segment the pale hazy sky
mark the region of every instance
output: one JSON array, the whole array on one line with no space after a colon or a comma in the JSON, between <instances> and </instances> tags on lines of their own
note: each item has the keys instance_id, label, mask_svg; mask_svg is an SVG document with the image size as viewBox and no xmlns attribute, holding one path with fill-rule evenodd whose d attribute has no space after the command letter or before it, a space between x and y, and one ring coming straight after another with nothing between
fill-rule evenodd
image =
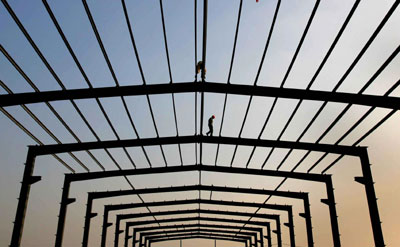
<instances>
[{"instance_id":1,"label":"pale hazy sky","mask_svg":"<svg viewBox=\"0 0 400 247\"><path fill-rule=\"evenodd\" d=\"M360 145L368 146L383 227L386 246L400 246L399 177L400 115L396 113ZM23 246L53 246L63 179L68 170L51 156L37 158L35 174L43 177L42 181L32 186L22 242ZM342 246L374 246L363 186L354 182L354 177L361 174L359 160L345 157L329 172L333 174ZM360 51L395 1L391 0L362 0L348 26L311 89L331 91ZM4 115L0 113L0 247L9 244L28 144L36 144ZM304 89L314 74L353 5L354 0L325 0L320 3L313 22L284 87ZM315 2L310 0L283 0L258 84L277 87L281 84ZM26 1L16 0L9 3L31 36L68 89L88 87L61 39L41 1ZM94 87L115 86L114 82L89 23L81 0L48 2L78 58ZM238 84L253 84L276 6L276 0L244 0L231 81ZM88 0L88 4L117 77L120 85L141 85L142 81L130 40L120 1ZM169 83L169 78L162 29L159 1L127 0L127 7L147 83ZM193 1L165 0L163 2L173 82L190 82L194 80L194 32ZM207 65L207 81L226 83L229 69L239 5L239 0L210 0L208 16ZM0 43L14 59L40 90L56 90L60 88L5 9L0 4ZM397 9L338 91L357 93L375 72L400 44L400 10ZM73 185L70 194L78 200L68 208L64 246L79 246L81 242L86 199L88 191L130 189L124 179L108 179L94 182L83 182ZM320 203L320 199L326 197L323 185L290 179L281 190L306 191L310 193L315 246L332 246L332 241L327 207ZM207 184L274 189L281 179L204 173L201 182ZM150 96L160 136L176 136L171 95ZM238 136L249 99L244 96L228 96L222 136ZM125 98L141 138L156 137L145 95ZM120 97L100 99L121 139L137 138L131 126ZM254 97L242 135L248 138L257 138L274 98ZM184 175L142 176L129 178L136 188L198 184L198 173ZM194 135L194 94L175 94L179 135ZM93 99L75 101L102 140L114 140L115 136ZM280 98L261 138L276 139L298 101ZM296 140L322 102L304 101L281 140ZM82 121L69 101L51 103L83 141L95 141L94 137ZM400 59L398 55L364 93L383 95L400 77ZM331 122L346 105L337 103L329 103L321 115L300 141L315 142ZM56 135L64 143L76 142L44 103L27 105ZM31 88L4 56L0 54L0 79L14 92L33 92ZM353 106L321 142L334 144L370 107ZM20 107L14 106L5 109L47 145L55 143ZM220 131L224 94L205 94L205 117L215 113L214 133ZM390 111L383 109L377 109L340 144L351 145ZM300 201L272 198L269 203L294 204L297 246L306 246L305 223L297 214L303 211ZM145 201L197 198L197 192L143 195ZM96 201L92 210L102 216L104 205L140 201L136 196ZM257 202L263 202L265 197L234 194L213 193L213 198ZM90 238L92 246L99 246L102 217L92 219ZM234 146L221 144L218 165L230 165ZM169 165L180 165L177 145L163 146ZM164 165L159 146L145 148L154 167ZM138 168L149 166L140 148L127 148ZM249 168L260 168L268 152L269 148L257 148ZM244 167L252 147L239 147L233 166ZM194 144L184 144L182 148L184 165L195 164ZM288 150L276 149L266 165L265 169L275 169ZM214 164L216 145L204 144L203 164ZM202 55L202 1L198 0L198 58ZM124 169L133 168L122 149L109 150ZM291 170L306 151L294 151L280 170ZM108 170L117 169L103 150L92 150L94 154ZM323 153L312 153L296 171L305 172ZM76 154L92 172L100 170L84 151ZM184 241L184 246L213 246L213 241L203 240ZM337 155L329 155L313 172L319 173L335 159ZM78 172L85 172L69 155L59 155ZM283 228L284 243L289 244L287 229ZM109 228L108 239L111 246L113 229ZM400 90L395 90L390 96L400 96ZM219 240L218 246L233 246ZM209 198L209 192L202 192L202 198ZM217 206L201 206L205 208L222 209ZM168 246L180 246L176 240ZM146 212L142 209L125 212ZM110 218L111 223L115 218L114 212ZM166 210L164 206L153 211ZM0 87L0 94L7 93Z\"/></svg>"}]
</instances>

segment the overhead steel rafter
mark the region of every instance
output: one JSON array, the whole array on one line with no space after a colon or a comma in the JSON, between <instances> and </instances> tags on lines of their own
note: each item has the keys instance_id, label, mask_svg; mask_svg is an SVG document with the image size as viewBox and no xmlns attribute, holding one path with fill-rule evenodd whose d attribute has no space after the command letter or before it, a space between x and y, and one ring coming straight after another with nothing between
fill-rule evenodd
<instances>
[{"instance_id":1,"label":"overhead steel rafter","mask_svg":"<svg viewBox=\"0 0 400 247\"><path fill-rule=\"evenodd\" d=\"M281 88L262 86L256 86L233 84L226 84L211 82L198 83L192 82L181 82L183 83L163 84L137 85L86 89L75 89L56 91L52 91L29 93L20 93L9 95L0 95L0 106L2 107L25 104L38 103L49 101L87 99L95 97L102 98L122 96L129 96L167 94L204 92L211 93L217 93L249 96L274 97L305 100L322 101L371 106L392 109L400 109L400 98L396 97L360 94L336 92L321 91L297 89Z\"/></svg>"}]
</instances>

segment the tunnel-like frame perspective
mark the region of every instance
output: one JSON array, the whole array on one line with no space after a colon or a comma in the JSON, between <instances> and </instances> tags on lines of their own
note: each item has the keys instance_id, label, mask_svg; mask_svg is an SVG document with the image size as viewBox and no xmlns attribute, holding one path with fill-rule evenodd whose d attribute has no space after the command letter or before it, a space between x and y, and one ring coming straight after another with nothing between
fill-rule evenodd
<instances>
[{"instance_id":1,"label":"tunnel-like frame perspective","mask_svg":"<svg viewBox=\"0 0 400 247\"><path fill-rule=\"evenodd\" d=\"M122 6L132 45L144 86L121 88L86 0L83 1L84 8L116 86L112 88L97 89L93 87L46 0L43 1L44 6L68 50L90 89L67 90L58 76L35 43L6 0L2 0L3 5L46 67L63 90L50 92L40 92L34 84L2 46L0 45L1 52L32 87L36 93L13 94L1 81L2 87L6 89L8 95L0 95L0 110L19 127L39 144L43 144L2 107L42 102L46 104L72 135L73 132L48 102L60 100L69 100L77 111L80 112L74 100L86 98L95 98L105 117L109 120L99 100L100 97L121 97L132 126L136 130L123 95L146 95L152 116L153 114L149 98L150 94L172 94L177 137L159 137L154 118L152 118L157 134L157 138L145 140L141 139L133 140L123 140L115 133L117 141L103 142L96 135L98 143L82 143L77 136L73 135L78 143L74 144L44 145L40 147L29 147L19 198L10 247L20 246L25 216L29 198L30 186L41 179L40 176L33 176L35 158L39 155L52 155L68 169L72 172L76 172L56 154L66 152L80 164L85 170L90 171L72 152L77 151L86 151L101 168L105 170L89 150L101 148L112 158L107 148L122 147L130 159L125 147L134 146L142 147L143 152L147 155L143 147L147 145L159 145L163 154L162 144L178 144L181 158L180 143L195 143L200 145L200 162L195 161L198 171L217 172L248 173L234 168L212 168L202 163L202 148L204 143L227 144L236 145L234 155L238 145L253 146L253 154L255 147L289 148L289 152L279 166L284 162L292 150L297 149L307 150L305 157L312 151L320 151L326 153L309 171L309 172L329 153L336 153L341 155L322 172L324 173L345 155L359 157L361 162L362 177L356 177L355 181L365 186L366 195L375 245L379 247L385 246L367 150L365 147L354 147L357 145L399 109L399 99L388 95L399 85L399 81L382 96L364 95L364 91L380 74L399 52L399 47L395 50L357 94L338 93L337 90L366 52L397 8L400 1L395 1L359 53L331 92L309 90L321 70L341 37L360 2L356 0L324 58L306 89L287 89L283 87L301 48L318 8L320 0L316 1L293 57L279 88L256 86L279 12L281 0L278 0L257 75L253 86L232 85L230 80L239 28L243 0L240 1L231 62L227 84L205 82L208 1L204 0L203 11L203 37L200 73L201 81L196 80L199 73L195 71L195 82L184 83L180 85L173 82L169 57L162 1L160 0L160 8L170 81L169 85L147 85L141 65L125 1L121 0ZM218 137L203 137L204 107L204 92L225 94L224 113L228 94L249 95L250 97L244 120L238 138L222 137L220 132ZM286 98L299 99L298 104L286 124L277 141L262 140L260 138L254 140L242 138L241 135L250 105L253 96L274 97L274 102L263 127L264 130L278 98ZM196 132L194 136L179 136L177 123L174 94L183 92L194 92L197 101L197 92L201 96L200 134L197 133L197 108L195 116ZM303 100L318 100L324 102L296 142L284 142L279 140ZM317 181L325 183L328 198L321 200L329 206L334 246L339 247L340 243L332 181L330 176L321 176L317 177L311 174L294 173L296 166L291 172L271 171L248 171L253 174L301 179L312 176ZM300 139L319 115L328 102L337 102L348 103L345 108L315 143L300 143ZM57 229L56 246L61 246L67 206L75 200L68 197L71 182L86 180L88 176L95 178L132 175L136 173L129 169L128 171L106 171L107 175L91 174L66 175L64 185L60 210L60 216ZM322 137L327 134L353 104L372 106L334 145L318 144ZM383 119L351 146L340 146L339 142L360 124L376 107L393 109ZM148 241L148 246L155 242L198 237L204 238L240 240L219 236L197 234L177 236L173 238L155 238ZM197 1L195 0L194 14L195 18L195 63L197 63ZM270 156L272 151L268 155L263 167ZM119 169L117 162L112 159ZM80 114L81 119L86 119ZM90 124L85 121L90 129ZM45 129L45 125L40 126Z\"/></svg>"}]
</instances>

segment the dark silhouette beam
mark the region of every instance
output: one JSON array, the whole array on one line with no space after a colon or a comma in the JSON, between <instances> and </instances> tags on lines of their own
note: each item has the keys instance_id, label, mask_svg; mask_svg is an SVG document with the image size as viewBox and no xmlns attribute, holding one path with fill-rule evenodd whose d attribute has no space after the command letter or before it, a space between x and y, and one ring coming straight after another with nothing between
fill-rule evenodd
<instances>
[{"instance_id":1,"label":"dark silhouette beam","mask_svg":"<svg viewBox=\"0 0 400 247\"><path fill-rule=\"evenodd\" d=\"M162 231L146 233L140 234L139 240L136 240L134 244L139 243L139 246L146 246L143 242L144 239L145 243L149 240L153 238L158 238L167 236L169 237L173 237L173 234L191 233L195 233L199 232L208 234L211 233L224 234L228 234L232 236L238 235L241 237L245 237L249 242L251 246L257 246L257 244L261 241L257 239L257 233L247 232L243 232L226 230L222 230L206 228L196 228L194 229L183 229L167 231ZM128 242L127 240L124 246L126 247L128 246Z\"/></svg>"},{"instance_id":2,"label":"dark silhouette beam","mask_svg":"<svg viewBox=\"0 0 400 247\"><path fill-rule=\"evenodd\" d=\"M35 155L46 155L58 153L82 151L94 149L107 148L133 147L142 146L146 146L163 145L183 143L187 144L190 143L200 143L241 145L246 146L269 147L306 150L325 152L355 156L361 155L360 154L362 147L345 146L341 145L321 144L309 143L301 142L281 141L261 139L240 138L234 137L196 136L172 136L168 137L147 138L139 139L133 139L91 142L79 143L57 144L44 145L40 146L30 146Z\"/></svg>"},{"instance_id":3,"label":"dark silhouette beam","mask_svg":"<svg viewBox=\"0 0 400 247\"><path fill-rule=\"evenodd\" d=\"M239 95L252 96L285 98L293 99L323 101L362 105L379 107L393 109L400 109L400 98L396 97L359 94L310 90L271 87L207 82L197 83L187 82L181 83L172 83L144 85L139 85L112 87L97 88L77 89L63 90L42 92L9 94L0 96L0 107L12 106L16 105L66 100L70 100L94 98L101 98L127 96L150 95L161 94L184 93L193 93L197 92L204 93L215 93Z\"/></svg>"},{"instance_id":4,"label":"dark silhouette beam","mask_svg":"<svg viewBox=\"0 0 400 247\"><path fill-rule=\"evenodd\" d=\"M202 239L219 240L232 241L237 242L241 242L245 244L246 244L246 241L240 240L241 239L231 238L214 237L207 235L203 235L195 234L193 235L189 235L185 237L181 237L167 238L169 237L165 238L154 239L149 242L149 243L151 247L151 243L169 241L175 240L192 239Z\"/></svg>"}]
</instances>

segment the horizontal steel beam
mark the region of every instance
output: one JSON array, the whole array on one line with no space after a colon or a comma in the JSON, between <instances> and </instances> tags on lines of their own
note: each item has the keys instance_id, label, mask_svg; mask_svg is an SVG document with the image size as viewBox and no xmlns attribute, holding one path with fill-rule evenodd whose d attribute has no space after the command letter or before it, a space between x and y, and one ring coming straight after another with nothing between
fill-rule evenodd
<instances>
[{"instance_id":1,"label":"horizontal steel beam","mask_svg":"<svg viewBox=\"0 0 400 247\"><path fill-rule=\"evenodd\" d=\"M196 234L198 235L193 235L185 237L164 238L156 239L151 240L150 243L160 242L176 240L191 239L198 239L196 238L202 239L221 240L239 242L246 243L246 241L238 239L233 238L229 238L215 237L205 235L200 235Z\"/></svg>"},{"instance_id":2,"label":"horizontal steel beam","mask_svg":"<svg viewBox=\"0 0 400 247\"><path fill-rule=\"evenodd\" d=\"M146 175L151 174L176 173L179 172L193 172L197 171L236 174L252 175L256 175L276 177L285 177L289 178L320 182L324 182L328 181L331 177L331 175L319 174L304 173L283 171L254 169L234 167L229 167L205 165L187 165L183 166L173 166L167 167L147 168L107 171L99 172L83 173L65 174L65 180L71 182L99 179L121 176Z\"/></svg>"},{"instance_id":3,"label":"horizontal steel beam","mask_svg":"<svg viewBox=\"0 0 400 247\"><path fill-rule=\"evenodd\" d=\"M262 233L262 228L258 227L243 226L227 225L204 224L195 223L197 224L189 224L169 225L162 226L148 227L136 227L135 230L137 232L144 232L165 229L186 228L197 227L214 228L235 229L240 229L246 231L258 232Z\"/></svg>"},{"instance_id":4,"label":"horizontal steel beam","mask_svg":"<svg viewBox=\"0 0 400 247\"><path fill-rule=\"evenodd\" d=\"M120 220L136 218L156 216L176 215L185 214L204 214L223 215L240 216L245 217L249 217L267 219L275 219L279 217L279 215L275 214L250 213L246 212L232 211L212 210L204 209L191 209L187 210L178 210L162 211L143 213L139 213L123 214L117 215L117 220Z\"/></svg>"},{"instance_id":5,"label":"horizontal steel beam","mask_svg":"<svg viewBox=\"0 0 400 247\"><path fill-rule=\"evenodd\" d=\"M139 243L142 244L142 238L146 241L151 239L154 238L166 237L166 236L170 237L174 237L173 233L174 234L191 233L199 233L197 232L205 233L209 233L228 234L232 236L235 236L246 237L249 242L253 245L257 246L256 243L261 241L257 239L257 233L242 232L236 231L225 230L221 230L202 228L198 228L194 229L185 229L166 231L162 231L147 233L140 234L139 240L136 240L135 243Z\"/></svg>"},{"instance_id":6,"label":"horizontal steel beam","mask_svg":"<svg viewBox=\"0 0 400 247\"><path fill-rule=\"evenodd\" d=\"M209 82L202 83L184 82L182 83L137 85L114 87L75 89L55 91L9 94L7 95L0 95L0 106L2 107L25 104L65 100L114 97L125 96L154 95L160 94L183 93L193 93L197 92L216 93L248 96L273 97L308 100L325 101L371 106L394 109L400 109L400 98L395 97L357 94L352 93L332 92L311 90L257 86L232 84Z\"/></svg>"},{"instance_id":7,"label":"horizontal steel beam","mask_svg":"<svg viewBox=\"0 0 400 247\"><path fill-rule=\"evenodd\" d=\"M143 237L159 235L176 233L183 232L192 232L200 230L204 232L210 232L225 233L241 235L256 237L257 237L258 232L250 232L235 230L218 229L210 228L198 227L196 227L192 229L183 229L164 231L165 230L161 231L145 232L139 234ZM240 227L236 228L239 229L239 228Z\"/></svg>"},{"instance_id":8,"label":"horizontal steel beam","mask_svg":"<svg viewBox=\"0 0 400 247\"><path fill-rule=\"evenodd\" d=\"M232 234L225 234L211 233L200 231L194 231L192 232L186 232L174 234L170 234L169 236L151 236L147 237L148 240L157 239L167 237L178 237L192 235L201 234L199 235L218 237L228 237L250 241L252 237L248 236L236 236Z\"/></svg>"},{"instance_id":9,"label":"horizontal steel beam","mask_svg":"<svg viewBox=\"0 0 400 247\"><path fill-rule=\"evenodd\" d=\"M304 199L308 197L308 193L304 192L281 191L277 190L270 190L250 188L228 187L224 186L204 185L187 185L185 186L163 187L122 190L108 191L88 192L88 196L92 199L97 199L129 195L140 194L164 193L169 192L180 192L196 190L209 191L217 192L238 193L243 193L261 195L270 195L282 197L300 199Z\"/></svg>"},{"instance_id":10,"label":"horizontal steel beam","mask_svg":"<svg viewBox=\"0 0 400 247\"><path fill-rule=\"evenodd\" d=\"M241 224L247 224L265 227L267 222L251 221L244 220L230 219L222 218L202 217L185 217L181 218L177 218L159 219L157 221L153 220L149 220L130 222L126 222L131 226L137 226L150 224L163 223L179 222L192 221L204 221L219 222L223 222Z\"/></svg>"},{"instance_id":11,"label":"horizontal steel beam","mask_svg":"<svg viewBox=\"0 0 400 247\"><path fill-rule=\"evenodd\" d=\"M33 152L37 155L46 155L60 153L79 151L83 151L95 149L114 148L128 147L149 146L161 145L178 144L203 143L216 144L239 145L247 146L268 147L291 149L307 150L340 154L355 156L359 156L362 148L358 147L326 144L285 141L276 140L254 139L247 138L206 136L196 135L198 136L176 136L153 138L133 139L89 142L79 143L56 144L36 146L31 146Z\"/></svg>"}]
</instances>

